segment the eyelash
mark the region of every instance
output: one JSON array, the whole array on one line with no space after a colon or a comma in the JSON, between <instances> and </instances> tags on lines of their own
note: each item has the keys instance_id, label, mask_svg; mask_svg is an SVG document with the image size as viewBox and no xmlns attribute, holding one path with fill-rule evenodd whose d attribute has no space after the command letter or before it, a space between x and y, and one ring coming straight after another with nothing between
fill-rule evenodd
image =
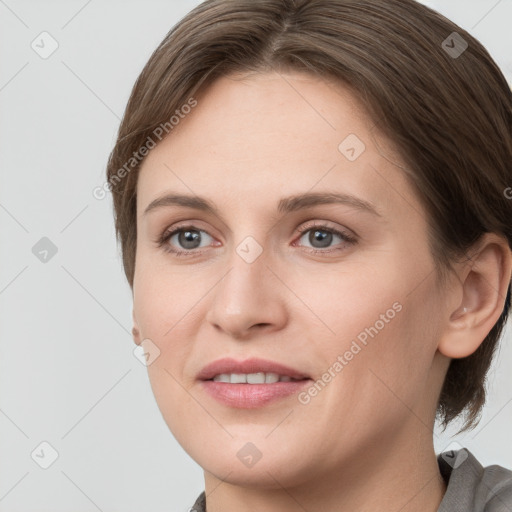
<instances>
[{"instance_id":1,"label":"eyelash","mask_svg":"<svg viewBox=\"0 0 512 512\"><path fill-rule=\"evenodd\" d=\"M158 247L163 249L165 252L170 253L178 257L190 257L201 253L201 251L197 249L192 249L183 251L171 249L168 242L175 234L189 230L190 231L198 231L207 232L204 230L200 229L193 225L183 225L177 227L171 231L165 231L160 235L156 241ZM298 230L300 234L299 239L302 238L303 234L314 229L332 234L337 235L345 242L350 245L353 245L357 243L357 239L345 232L331 228L324 224L313 224L304 226ZM311 254L325 254L345 250L343 249L333 249L329 250L315 249L310 249L306 250Z\"/></svg>"}]
</instances>

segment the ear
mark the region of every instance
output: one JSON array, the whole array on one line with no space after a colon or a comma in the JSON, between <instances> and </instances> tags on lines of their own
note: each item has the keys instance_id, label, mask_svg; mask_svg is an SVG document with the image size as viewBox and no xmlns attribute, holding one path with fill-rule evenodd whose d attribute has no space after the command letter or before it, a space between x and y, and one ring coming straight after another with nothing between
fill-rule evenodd
<instances>
[{"instance_id":1,"label":"ear","mask_svg":"<svg viewBox=\"0 0 512 512\"><path fill-rule=\"evenodd\" d=\"M447 319L440 336L438 348L441 353L450 358L464 358L475 352L498 320L503 310L509 286L511 282L512 262L512 253L505 239L493 233L485 233L469 252L469 259L462 264L462 268L458 272L458 283L446 293L450 294L451 307L447 314Z\"/></svg>"},{"instance_id":2,"label":"ear","mask_svg":"<svg viewBox=\"0 0 512 512\"><path fill-rule=\"evenodd\" d=\"M132 314L133 324L132 333L133 339L135 344L140 345L141 343L141 337L140 333L135 316L135 312L132 308Z\"/></svg>"}]
</instances>

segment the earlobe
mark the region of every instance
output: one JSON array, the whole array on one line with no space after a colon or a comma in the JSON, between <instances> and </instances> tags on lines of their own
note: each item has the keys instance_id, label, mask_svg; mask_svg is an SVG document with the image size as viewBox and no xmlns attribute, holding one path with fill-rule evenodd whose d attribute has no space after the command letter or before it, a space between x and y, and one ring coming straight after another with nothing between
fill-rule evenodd
<instances>
[{"instance_id":1,"label":"earlobe","mask_svg":"<svg viewBox=\"0 0 512 512\"><path fill-rule=\"evenodd\" d=\"M135 317L135 313L133 309L132 311L133 326L132 331L132 336L135 344L140 345L141 343L141 338L139 329Z\"/></svg>"},{"instance_id":2,"label":"earlobe","mask_svg":"<svg viewBox=\"0 0 512 512\"><path fill-rule=\"evenodd\" d=\"M505 239L493 233L486 233L475 245L475 250L469 251L472 255L459 273L460 282L458 286L462 286L462 299L457 292L458 302L447 320L438 344L439 351L444 355L451 358L461 358L469 356L476 351L498 320L503 311L508 289L511 282L512 254Z\"/></svg>"}]
</instances>

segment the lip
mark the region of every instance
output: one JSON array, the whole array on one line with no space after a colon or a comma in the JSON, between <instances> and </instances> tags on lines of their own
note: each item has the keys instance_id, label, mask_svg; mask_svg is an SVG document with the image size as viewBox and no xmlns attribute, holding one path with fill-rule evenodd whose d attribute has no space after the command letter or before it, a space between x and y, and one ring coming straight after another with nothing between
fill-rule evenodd
<instances>
[{"instance_id":1,"label":"lip","mask_svg":"<svg viewBox=\"0 0 512 512\"><path fill-rule=\"evenodd\" d=\"M297 379L306 379L310 377L304 373L279 363L268 360L257 358L252 358L242 361L237 361L231 358L222 358L207 365L197 374L197 379L202 381L213 379L214 376L219 374L244 373L271 372Z\"/></svg>"},{"instance_id":2,"label":"lip","mask_svg":"<svg viewBox=\"0 0 512 512\"><path fill-rule=\"evenodd\" d=\"M223 358L209 364L202 369L197 376L203 389L211 396L219 402L232 408L252 409L261 407L294 394L310 384L312 379L302 372L276 362L257 358L253 358L243 361L237 361L231 358ZM256 373L259 372L269 372L302 380L264 384L235 384L213 381L213 376L224 373Z\"/></svg>"}]
</instances>

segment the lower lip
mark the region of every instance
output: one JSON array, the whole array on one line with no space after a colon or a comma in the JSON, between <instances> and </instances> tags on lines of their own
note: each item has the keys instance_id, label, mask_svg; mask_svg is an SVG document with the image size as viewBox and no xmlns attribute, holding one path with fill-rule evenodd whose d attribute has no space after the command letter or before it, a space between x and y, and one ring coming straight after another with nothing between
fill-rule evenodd
<instances>
[{"instance_id":1,"label":"lower lip","mask_svg":"<svg viewBox=\"0 0 512 512\"><path fill-rule=\"evenodd\" d=\"M232 407L249 409L261 407L270 403L297 393L311 383L311 379L297 381L279 382L268 384L233 384L214 381L202 381L203 388L214 398L225 405Z\"/></svg>"}]
</instances>

